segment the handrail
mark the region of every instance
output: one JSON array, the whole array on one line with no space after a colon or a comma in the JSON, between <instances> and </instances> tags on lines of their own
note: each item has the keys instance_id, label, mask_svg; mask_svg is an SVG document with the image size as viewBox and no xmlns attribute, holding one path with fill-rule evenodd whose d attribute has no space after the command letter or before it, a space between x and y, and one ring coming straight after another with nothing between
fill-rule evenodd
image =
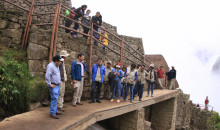
<instances>
[{"instance_id":1,"label":"handrail","mask_svg":"<svg viewBox=\"0 0 220 130\"><path fill-rule=\"evenodd\" d=\"M3 0L3 1L13 5L27 12L29 12L29 10L23 7L19 6L19 5L14 3L7 0Z\"/></svg>"},{"instance_id":2,"label":"handrail","mask_svg":"<svg viewBox=\"0 0 220 130\"><path fill-rule=\"evenodd\" d=\"M152 63L147 57L136 50L130 45L122 38L121 38L115 34L104 28L96 24L91 20L86 19L83 15L82 18L90 22L91 24L91 26L90 27L81 23L81 22L75 20L65 16L62 14L60 14L62 7L65 9L69 10L71 13L78 14L76 13L66 6L60 3L56 3L38 4L33 4L33 2L32 1L33 6L42 6L57 5L56 12L51 12L35 14L32 14L33 12L34 7L30 7L30 10L28 10L22 7L7 0L4 0L4 1L16 6L17 7L26 11L29 11L30 18L28 18L26 26L27 27L27 31L25 35L27 35L25 38L25 42L26 44L28 33L30 28L29 27L31 23L32 16L47 15L55 15L53 23L49 23L33 24L37 26L42 26L53 25L51 41L51 50L49 60L50 62L52 58L52 55L55 55L56 51L56 45L58 29L60 27L81 34L90 38L90 53L92 53L92 49L93 41L94 40L103 45L111 51L115 53L121 57L120 60L121 64L123 64L123 58L125 58L130 61L133 62L135 62L123 54L126 52L131 55L135 58L141 62L149 66L146 62ZM60 17L62 17L71 21L77 23L82 26L87 28L92 31L91 32L90 34L86 34L71 28L66 27L62 25L59 25L59 21ZM120 53L106 45L102 44L100 40L95 38L93 38L93 32L97 33L99 36L103 37L113 44L114 47L114 45L120 48ZM105 31L112 36L120 41L121 45L117 44L118 43L114 41L97 31L93 29L93 27L94 25ZM129 51L132 50L133 50L133 52Z\"/></svg>"},{"instance_id":3,"label":"handrail","mask_svg":"<svg viewBox=\"0 0 220 130\"><path fill-rule=\"evenodd\" d=\"M138 52L133 48L126 42L122 39L116 35L112 33L106 29L92 22L92 20L89 20L84 17L81 17L84 19L92 23L93 23L93 25L97 26L101 29L107 32L115 37L119 40L124 42L124 44L128 46L130 48L141 57L148 61L149 63L153 63L152 62L148 60L145 56L146 55L143 55ZM114 44L119 47L121 47L121 46L117 44L110 39L104 36L95 30L92 30L95 32L104 37L108 40ZM64 5L60 5L63 7L66 9L68 9L71 13L78 14L74 12L70 9ZM130 51L127 50L127 52L131 53L130 52ZM143 62L142 60L138 58L139 60ZM84 24L79 24L82 25ZM156 65L155 67L157 68ZM77 23L79 23L78 21Z\"/></svg>"},{"instance_id":4,"label":"handrail","mask_svg":"<svg viewBox=\"0 0 220 130\"><path fill-rule=\"evenodd\" d=\"M59 27L73 31L81 34L86 36L90 37L90 35L83 33L74 29L68 28L64 26L60 25L59 26Z\"/></svg>"}]
</instances>

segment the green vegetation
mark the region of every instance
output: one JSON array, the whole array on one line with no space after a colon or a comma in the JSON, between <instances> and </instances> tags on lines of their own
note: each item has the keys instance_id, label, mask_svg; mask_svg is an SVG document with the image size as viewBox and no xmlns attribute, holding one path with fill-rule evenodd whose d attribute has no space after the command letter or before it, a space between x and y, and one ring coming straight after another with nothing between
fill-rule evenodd
<instances>
[{"instance_id":1,"label":"green vegetation","mask_svg":"<svg viewBox=\"0 0 220 130\"><path fill-rule=\"evenodd\" d=\"M39 77L31 77L28 67L27 63L26 52L20 52L12 49L8 49L0 46L0 102L1 106L0 107L5 111L3 116L7 117L16 114L28 111L30 101L31 102L37 102L42 100L48 97L48 92L44 79L43 79Z\"/></svg>"},{"instance_id":2,"label":"green vegetation","mask_svg":"<svg viewBox=\"0 0 220 130\"><path fill-rule=\"evenodd\" d=\"M211 117L209 121L208 122L209 126L211 130L220 130L220 118L219 113L213 111L211 114Z\"/></svg>"}]
</instances>

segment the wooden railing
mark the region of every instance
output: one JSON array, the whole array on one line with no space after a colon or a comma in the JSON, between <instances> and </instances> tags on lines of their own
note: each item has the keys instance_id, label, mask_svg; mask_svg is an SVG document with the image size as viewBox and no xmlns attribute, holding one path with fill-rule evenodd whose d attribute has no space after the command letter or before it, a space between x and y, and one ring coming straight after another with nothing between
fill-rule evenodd
<instances>
[{"instance_id":1,"label":"wooden railing","mask_svg":"<svg viewBox=\"0 0 220 130\"><path fill-rule=\"evenodd\" d=\"M47 15L54 14L54 16L53 23L42 23L36 24L34 25L41 26L51 26L52 24L52 32L50 46L49 58L49 62L53 61L52 60L52 58L56 53L56 46L57 42L58 30L60 28L66 29L83 35L88 37L87 44L91 45L90 46L89 65L89 71L91 71L92 64L92 60L93 42L96 41L100 43L111 51L120 56L120 61L123 66L123 62L124 58L130 62L134 62L133 60L123 54L125 54L125 52L140 61L138 62L146 64L148 67L151 62L146 58L144 54L142 54L129 45L128 43L119 37L115 34L102 27L97 25L90 20L88 20L91 24L91 26L89 27L85 25L80 22L65 16L61 14L60 15L61 11L66 9L73 13L77 14L71 10L71 9L60 3L37 4L34 4L34 0L32 0L29 10L22 7L7 0L3 0L6 2L14 5L25 11L29 11L29 12L25 29L22 41L22 45L21 49L23 50L27 45L27 40L31 24L32 18L32 16ZM90 34L86 34L77 30L72 29L59 24L60 17L70 20L73 22L77 23L82 26L87 28L90 30ZM56 9L55 12L51 12L45 13L34 14L34 7L39 6L48 6L50 5L56 5ZM100 40L93 37L93 32L97 33L98 35L103 37L107 39L112 45L118 47L120 52L118 52L110 47L103 44L102 44ZM94 25L99 27L102 31L103 30L119 41L120 41L120 45L119 45L114 41L93 29ZM128 49L125 48L125 44L126 45ZM86 18L82 17L82 18L87 20ZM133 52L129 51L132 50Z\"/></svg>"}]
</instances>

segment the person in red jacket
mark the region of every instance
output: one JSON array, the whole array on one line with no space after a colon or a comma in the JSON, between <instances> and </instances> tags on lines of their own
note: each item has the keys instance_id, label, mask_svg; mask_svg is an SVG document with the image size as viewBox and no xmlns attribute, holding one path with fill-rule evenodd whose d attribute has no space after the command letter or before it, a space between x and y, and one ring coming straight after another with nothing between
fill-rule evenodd
<instances>
[{"instance_id":1,"label":"person in red jacket","mask_svg":"<svg viewBox=\"0 0 220 130\"><path fill-rule=\"evenodd\" d=\"M159 87L160 85L160 89L163 89L165 85L164 84L165 78L164 74L165 74L163 67L164 66L160 66L160 70L159 68L156 72L157 72Z\"/></svg>"},{"instance_id":2,"label":"person in red jacket","mask_svg":"<svg viewBox=\"0 0 220 130\"><path fill-rule=\"evenodd\" d=\"M205 110L208 111L208 106L209 102L208 97L207 95L205 102Z\"/></svg>"}]
</instances>

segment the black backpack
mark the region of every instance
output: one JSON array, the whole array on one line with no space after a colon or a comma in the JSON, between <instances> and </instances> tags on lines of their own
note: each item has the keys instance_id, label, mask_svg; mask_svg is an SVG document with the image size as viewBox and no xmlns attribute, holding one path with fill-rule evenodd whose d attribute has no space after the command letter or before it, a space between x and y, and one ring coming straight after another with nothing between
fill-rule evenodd
<instances>
[{"instance_id":1,"label":"black backpack","mask_svg":"<svg viewBox=\"0 0 220 130\"><path fill-rule=\"evenodd\" d=\"M108 79L111 80L114 78L114 73L112 72L111 71L108 75Z\"/></svg>"}]
</instances>

